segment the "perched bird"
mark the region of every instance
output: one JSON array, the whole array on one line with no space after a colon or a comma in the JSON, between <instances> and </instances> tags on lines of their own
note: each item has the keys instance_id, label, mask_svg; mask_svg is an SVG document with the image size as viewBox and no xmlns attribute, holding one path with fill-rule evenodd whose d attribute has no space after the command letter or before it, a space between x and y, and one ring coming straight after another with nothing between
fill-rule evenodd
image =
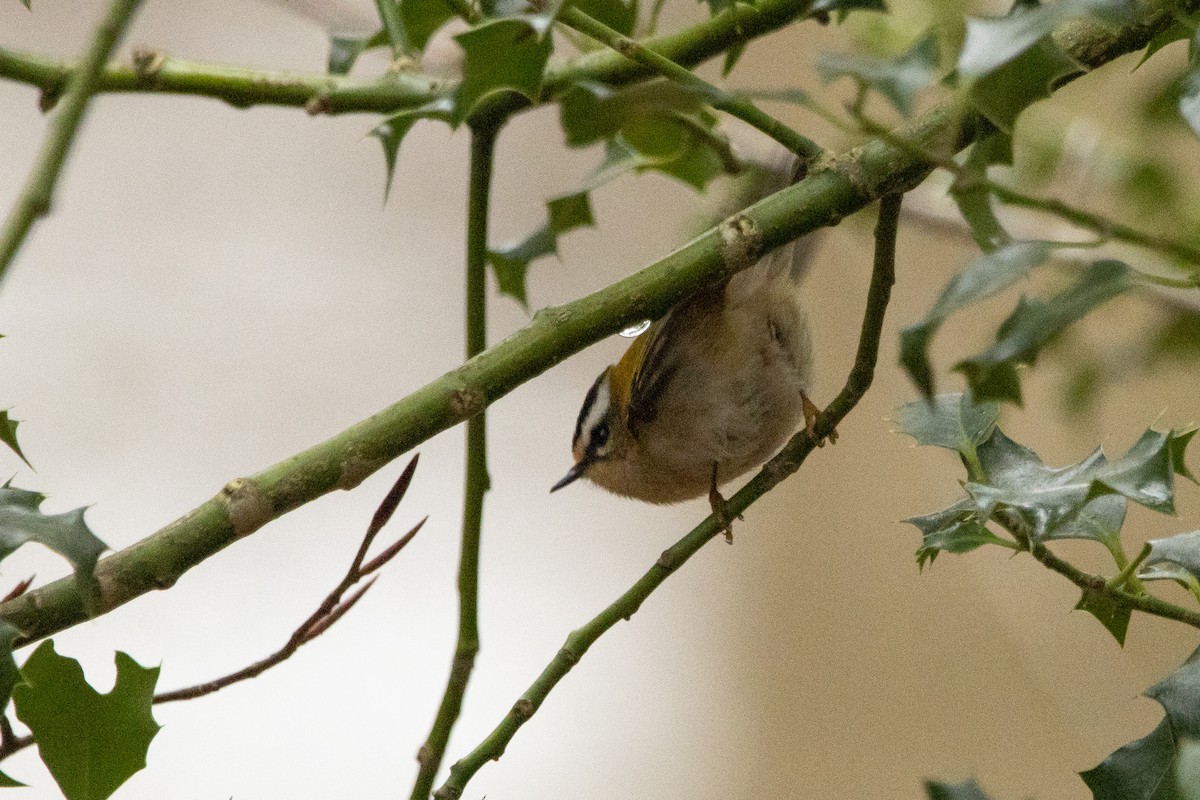
<instances>
[{"instance_id":1,"label":"perched bird","mask_svg":"<svg viewBox=\"0 0 1200 800\"><path fill-rule=\"evenodd\" d=\"M720 284L684 299L637 338L618 363L603 370L588 392L579 414L572 443L575 465L550 491L558 490L582 477L614 493L658 504L674 503L708 494L715 513L728 525L718 487L767 461L804 421L811 434L818 409L809 398L812 372L812 343L798 289L816 241L811 235L772 253ZM787 153L786 164L778 165L757 192L761 197L786 186L795 176L795 159Z\"/></svg>"}]
</instances>

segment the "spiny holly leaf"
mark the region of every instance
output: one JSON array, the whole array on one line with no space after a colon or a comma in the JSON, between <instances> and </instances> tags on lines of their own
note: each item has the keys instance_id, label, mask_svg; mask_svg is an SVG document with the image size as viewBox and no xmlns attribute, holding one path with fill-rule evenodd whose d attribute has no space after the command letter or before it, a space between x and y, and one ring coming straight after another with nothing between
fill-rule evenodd
<instances>
[{"instance_id":1,"label":"spiny holly leaf","mask_svg":"<svg viewBox=\"0 0 1200 800\"><path fill-rule=\"evenodd\" d=\"M485 22L470 30L454 37L464 51L463 77L457 92L453 120L456 125L469 117L480 100L496 92L514 91L530 99L536 99L541 86L545 66L552 49L551 37L540 33L527 19L503 18Z\"/></svg>"},{"instance_id":2,"label":"spiny holly leaf","mask_svg":"<svg viewBox=\"0 0 1200 800\"><path fill-rule=\"evenodd\" d=\"M1185 457L1187 446L1200 428L1194 426L1174 431L1170 443L1170 454L1172 470L1176 474L1186 478L1194 483L1200 483L1187 466Z\"/></svg>"},{"instance_id":3,"label":"spiny holly leaf","mask_svg":"<svg viewBox=\"0 0 1200 800\"><path fill-rule=\"evenodd\" d=\"M1019 0L1007 16L996 18L968 18L966 38L958 64L958 70L965 75L985 75L1012 61L1049 35L1062 23L1074 17L1089 16L1112 25L1118 25L1130 18L1135 4L1129 0L1061 0L1045 5Z\"/></svg>"},{"instance_id":4,"label":"spiny holly leaf","mask_svg":"<svg viewBox=\"0 0 1200 800\"><path fill-rule=\"evenodd\" d=\"M1020 381L1017 372L1018 365L1032 365L1041 349L1064 329L1100 305L1125 291L1132 285L1131 272L1124 263L1106 260L1093 263L1076 284L1047 301L1022 298L1017 307L999 328L996 343L982 353L959 362L955 369L964 373L977 399L982 400L1008 400L1021 405Z\"/></svg>"},{"instance_id":5,"label":"spiny holly leaf","mask_svg":"<svg viewBox=\"0 0 1200 800\"><path fill-rule=\"evenodd\" d=\"M900 363L926 398L932 397L934 390L934 372L928 356L929 344L935 332L949 316L960 309L998 293L1026 275L1049 258L1051 247L1047 242L1036 241L1032 242L1019 242L983 255L950 281L932 308L921 322L902 330L900 338Z\"/></svg>"},{"instance_id":6,"label":"spiny holly leaf","mask_svg":"<svg viewBox=\"0 0 1200 800\"><path fill-rule=\"evenodd\" d=\"M986 182L988 178L987 169L994 164L1011 165L1013 161L1011 136L1001 131L995 131L979 141L972 147L964 164L965 175L957 179L951 187L950 192L976 242L985 253L1011 243L1012 239L995 214L992 204L992 193Z\"/></svg>"},{"instance_id":7,"label":"spiny holly leaf","mask_svg":"<svg viewBox=\"0 0 1200 800\"><path fill-rule=\"evenodd\" d=\"M828 84L840 77L849 76L885 97L905 117L912 115L916 96L919 92L932 84L936 77L939 63L939 47L936 33L929 33L917 41L909 50L894 59L881 59L858 55L823 53L815 64L823 82Z\"/></svg>"},{"instance_id":8,"label":"spiny holly leaf","mask_svg":"<svg viewBox=\"0 0 1200 800\"><path fill-rule=\"evenodd\" d=\"M386 36L382 30L368 38L353 38L333 36L330 41L330 52L328 57L327 70L331 75L343 75L349 73L357 59L362 53L368 49L388 44Z\"/></svg>"},{"instance_id":9,"label":"spiny holly leaf","mask_svg":"<svg viewBox=\"0 0 1200 800\"><path fill-rule=\"evenodd\" d=\"M988 800L987 796L973 778L972 779L959 784L950 784L933 781L925 781L925 789L929 800Z\"/></svg>"},{"instance_id":10,"label":"spiny holly leaf","mask_svg":"<svg viewBox=\"0 0 1200 800\"><path fill-rule=\"evenodd\" d=\"M1193 20L1184 15L1179 11L1174 11L1176 16L1170 25L1152 38L1148 44L1143 55L1135 69L1139 68L1162 48L1177 41L1192 39L1198 20Z\"/></svg>"},{"instance_id":11,"label":"spiny holly leaf","mask_svg":"<svg viewBox=\"0 0 1200 800\"><path fill-rule=\"evenodd\" d=\"M33 468L21 449L17 437L17 431L20 421L10 419L8 415L8 410L0 411L0 441L5 444L28 465Z\"/></svg>"},{"instance_id":12,"label":"spiny holly leaf","mask_svg":"<svg viewBox=\"0 0 1200 800\"><path fill-rule=\"evenodd\" d=\"M101 695L88 685L78 661L55 653L52 640L41 643L21 669L23 681L12 690L18 718L30 729L42 759L68 800L105 800L132 775L146 766L146 750L159 728L151 713L152 696L160 668L143 668L125 653L116 652L117 679L111 692Z\"/></svg>"},{"instance_id":13,"label":"spiny holly leaf","mask_svg":"<svg viewBox=\"0 0 1200 800\"><path fill-rule=\"evenodd\" d=\"M1132 613L1132 608L1118 597L1106 592L1090 588L1085 588L1080 599L1075 608L1090 613L1112 634L1119 645L1123 647Z\"/></svg>"},{"instance_id":14,"label":"spiny holly leaf","mask_svg":"<svg viewBox=\"0 0 1200 800\"><path fill-rule=\"evenodd\" d=\"M0 490L0 561L27 542L37 542L60 554L72 563L76 578L81 584L85 597L90 597L95 590L93 571L99 556L107 547L88 527L84 519L85 508L55 515L45 515L38 509L45 498L41 493L24 490L5 484Z\"/></svg>"},{"instance_id":15,"label":"spiny holly leaf","mask_svg":"<svg viewBox=\"0 0 1200 800\"><path fill-rule=\"evenodd\" d=\"M581 147L612 138L628 125L668 120L677 114L696 116L704 112L707 102L702 95L678 84L663 79L617 89L595 82L579 82L563 96L560 105L560 122L569 147Z\"/></svg>"},{"instance_id":16,"label":"spiny holly leaf","mask_svg":"<svg viewBox=\"0 0 1200 800\"><path fill-rule=\"evenodd\" d=\"M400 0L400 15L406 35L410 44L418 50L424 50L432 34L455 15L450 6L445 0Z\"/></svg>"},{"instance_id":17,"label":"spiny holly leaf","mask_svg":"<svg viewBox=\"0 0 1200 800\"><path fill-rule=\"evenodd\" d=\"M1145 695L1159 702L1167 712L1165 718L1149 735L1119 748L1096 767L1080 774L1096 800L1177 800L1180 796L1176 770L1181 744L1186 740L1200 737L1200 651L1196 650L1176 673L1149 689Z\"/></svg>"},{"instance_id":18,"label":"spiny holly leaf","mask_svg":"<svg viewBox=\"0 0 1200 800\"><path fill-rule=\"evenodd\" d=\"M370 131L368 135L378 139L383 147L386 169L384 199L386 203L392 185L399 149L404 138L415 124L422 119L437 119L450 123L454 103L446 97L431 102L419 108L398 113L386 119Z\"/></svg>"},{"instance_id":19,"label":"spiny holly leaf","mask_svg":"<svg viewBox=\"0 0 1200 800\"><path fill-rule=\"evenodd\" d=\"M548 221L523 240L513 245L488 251L488 259L495 272L500 292L513 298L527 307L526 276L529 265L534 260L548 255L557 254L557 237L576 228L595 225L587 190L547 200Z\"/></svg>"},{"instance_id":20,"label":"spiny holly leaf","mask_svg":"<svg viewBox=\"0 0 1200 800\"><path fill-rule=\"evenodd\" d=\"M1181 568L1195 579L1200 579L1200 530L1146 542L1151 551L1144 562L1148 568L1165 563ZM1171 574L1154 575L1155 578L1168 577L1178 580L1178 576Z\"/></svg>"},{"instance_id":21,"label":"spiny holly leaf","mask_svg":"<svg viewBox=\"0 0 1200 800\"><path fill-rule=\"evenodd\" d=\"M1064 77L1079 72L1081 67L1048 37L1032 46L1010 61L971 82L968 91L969 99L977 109L1002 131L1011 134L1017 118L1024 109L1038 100L1047 98Z\"/></svg>"},{"instance_id":22,"label":"spiny holly leaf","mask_svg":"<svg viewBox=\"0 0 1200 800\"><path fill-rule=\"evenodd\" d=\"M920 400L908 403L897 410L894 420L898 426L897 431L913 437L918 445L932 445L954 450L966 456L974 457L977 447L992 436L999 413L999 406L994 403L975 403L969 393L942 394L928 401Z\"/></svg>"},{"instance_id":23,"label":"spiny holly leaf","mask_svg":"<svg viewBox=\"0 0 1200 800\"><path fill-rule=\"evenodd\" d=\"M987 544L1008 546L1009 542L993 534L981 521L973 504L968 501L961 501L950 508L925 516L910 518L904 521L916 526L922 533L922 543L915 554L919 569L923 569L926 563L932 563L940 552L965 553Z\"/></svg>"}]
</instances>

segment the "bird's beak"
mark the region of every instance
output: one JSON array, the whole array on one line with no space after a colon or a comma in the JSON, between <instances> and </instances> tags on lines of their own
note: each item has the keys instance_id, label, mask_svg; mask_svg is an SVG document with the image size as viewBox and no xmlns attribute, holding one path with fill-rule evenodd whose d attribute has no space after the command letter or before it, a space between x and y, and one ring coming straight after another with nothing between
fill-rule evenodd
<instances>
[{"instance_id":1,"label":"bird's beak","mask_svg":"<svg viewBox=\"0 0 1200 800\"><path fill-rule=\"evenodd\" d=\"M572 467L561 480L556 483L549 491L554 492L572 483L583 475L588 465L587 461L581 460Z\"/></svg>"}]
</instances>

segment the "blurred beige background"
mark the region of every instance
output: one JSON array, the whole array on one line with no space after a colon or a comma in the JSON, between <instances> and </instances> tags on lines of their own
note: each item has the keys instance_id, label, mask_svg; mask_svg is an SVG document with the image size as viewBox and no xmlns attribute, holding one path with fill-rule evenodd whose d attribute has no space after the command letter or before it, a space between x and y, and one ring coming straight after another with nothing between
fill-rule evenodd
<instances>
[{"instance_id":1,"label":"blurred beige background","mask_svg":"<svg viewBox=\"0 0 1200 800\"><path fill-rule=\"evenodd\" d=\"M947 452L911 448L886 419L913 391L894 366L896 329L917 319L970 252L962 236L910 221L902 231L899 278L875 390L842 427L840 444L816 453L801 473L750 511L731 548L715 540L626 622L601 639L495 764L486 765L468 789L470 798L921 798L921 779L977 777L997 799L1087 797L1075 774L1157 724L1159 708L1138 694L1177 666L1196 644L1193 631L1136 616L1123 652L1090 616L1072 612L1076 590L1029 559L991 551L941 559L920 575L912 558L919 536L897 520L943 507L957 496L958 466ZM0 293L0 405L11 406L36 475L9 460L19 485L47 492L52 512L89 504L88 521L114 549L129 545L212 495L230 478L259 470L369 415L459 363L466 137L433 123L417 127L404 146L390 203L381 206L383 166L368 116L314 119L292 109L236 110L213 100L107 95L97 100L65 174L53 216L38 227ZM397 533L427 513L431 522L355 611L325 636L267 675L202 700L162 707L148 767L117 792L117 799L405 797L449 666L453 637L462 441L458 429L425 444L415 484L392 525ZM483 649L448 756L457 759L491 729L575 627L609 603L706 512L704 503L653 509L582 486L547 495L569 461L569 436L583 391L626 342L615 338L584 352L495 404L490 413L492 492L487 498L482 577ZM228 673L274 650L341 576L372 510L402 466L396 463L352 493L333 494L270 525L193 570L174 587L57 637L58 650L81 660L94 684L110 685L114 648L162 668L160 686L169 689ZM565 302L665 255L706 206L690 189L649 176L596 192L597 227L564 238L561 263L542 261L530 272L532 306ZM321 70L327 49L322 28L273 6L220 0L148 1L126 43L188 58ZM1006 409L1004 427L1056 465L1081 458L1098 442L1119 453L1148 425L1196 419L1197 376L1166 375L1107 394L1095 419L1070 422L1058 412L1053 374L1026 377L1028 412ZM541 222L543 198L575 187L600 156L565 150L552 111L521 116L501 138L492 241L520 236ZM816 398L832 398L851 360L869 266L869 220L851 219L827 237L809 286L820 359ZM0 4L0 42L68 57L81 47L101 4L36 0L32 14L12 0ZM847 33L806 25L753 46L734 75L737 86L816 85L809 62L818 49L849 49ZM45 127L32 89L0 81L0 200L6 206L22 184ZM1178 520L1131 510L1132 537L1196 529L1197 492L1183 486ZM15 800L59 796L30 750L3 765L32 788L7 792ZM36 571L40 583L65 571L55 558L26 551L3 563L3 588ZM1152 308L1128 298L1096 318L1096 336L1144 324ZM986 341L987 331L956 323L940 338L939 365ZM525 311L494 295L490 332L493 342L525 324ZM1089 569L1106 569L1097 547L1063 547ZM996 321L1011 309L1012 297L987 306ZM683 2L675 22L703 13ZM1063 102L1085 108L1082 86Z\"/></svg>"}]
</instances>

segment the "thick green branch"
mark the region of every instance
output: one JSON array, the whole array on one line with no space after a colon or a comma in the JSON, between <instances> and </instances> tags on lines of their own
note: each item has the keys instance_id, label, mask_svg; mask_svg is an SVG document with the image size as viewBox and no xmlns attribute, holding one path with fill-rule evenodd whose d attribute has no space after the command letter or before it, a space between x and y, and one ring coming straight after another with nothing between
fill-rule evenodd
<instances>
[{"instance_id":1,"label":"thick green branch","mask_svg":"<svg viewBox=\"0 0 1200 800\"><path fill-rule=\"evenodd\" d=\"M337 488L351 489L377 469L430 437L475 415L492 402L572 354L631 323L660 315L683 297L745 265L745 258L733 258L727 240L744 249L748 245L713 228L653 265L605 289L562 307L543 309L528 327L365 421L250 478L232 481L214 498L144 540L101 561L96 571L101 589L100 614L149 591L169 587L188 569L272 520ZM818 164L807 179L757 203L742 215L753 225L742 227L761 234L761 252L772 250L819 227L832 224L886 194L906 191L918 185L934 166L922 153L956 152L972 142L982 128L977 116L962 117L943 105L895 133L907 142L904 147L877 140ZM24 644L83 621L87 617L74 582L65 578L0 605L0 617L22 630ZM1093 66L1140 48L1173 20L1167 4L1153 4L1134 25L1114 33L1092 25L1071 40L1070 53ZM781 7L763 0L768 9Z\"/></svg>"},{"instance_id":2,"label":"thick green branch","mask_svg":"<svg viewBox=\"0 0 1200 800\"><path fill-rule=\"evenodd\" d=\"M51 120L36 162L21 193L0 230L0 279L2 279L36 219L50 212L54 189L68 153L82 121L90 98L95 91L105 64L127 27L141 0L114 0L98 26L77 70L70 74L65 83L65 93L57 111Z\"/></svg>"},{"instance_id":3,"label":"thick green branch","mask_svg":"<svg viewBox=\"0 0 1200 800\"><path fill-rule=\"evenodd\" d=\"M460 715L465 690L480 646L478 623L479 560L484 497L489 487L486 454L486 413L482 411L467 421L465 491L458 587L460 608L458 638L446 689L429 736L418 754L419 770L411 795L412 800L424 800L428 798L442 761L452 728ZM472 128L466 266L466 355L469 360L482 353L486 347L487 227L490 187L498 128L493 124Z\"/></svg>"},{"instance_id":4,"label":"thick green branch","mask_svg":"<svg viewBox=\"0 0 1200 800\"><path fill-rule=\"evenodd\" d=\"M750 100L732 95L704 80L688 69L681 66L655 51L607 26L574 7L569 7L560 14L559 20L582 33L604 44L633 61L643 64L675 82L697 91L715 107L743 120L800 156L807 163L823 153L821 147L755 106Z\"/></svg>"},{"instance_id":5,"label":"thick green branch","mask_svg":"<svg viewBox=\"0 0 1200 800\"><path fill-rule=\"evenodd\" d=\"M655 590L706 543L725 530L725 524L710 516L664 553L634 585L588 623L571 633L557 654L489 736L468 755L453 766L448 780L434 795L439 800L454 800L461 797L466 784L486 762L499 759L520 727L535 713L549 694L600 637L620 621L630 619ZM743 488L727 501L729 513L741 513L780 482L798 470L819 441L837 426L862 398L872 382L884 317L894 279L895 242L900 210L900 195L890 195L883 200L876 232L876 255L855 363L840 394L817 420L817 439L802 431Z\"/></svg>"}]
</instances>

